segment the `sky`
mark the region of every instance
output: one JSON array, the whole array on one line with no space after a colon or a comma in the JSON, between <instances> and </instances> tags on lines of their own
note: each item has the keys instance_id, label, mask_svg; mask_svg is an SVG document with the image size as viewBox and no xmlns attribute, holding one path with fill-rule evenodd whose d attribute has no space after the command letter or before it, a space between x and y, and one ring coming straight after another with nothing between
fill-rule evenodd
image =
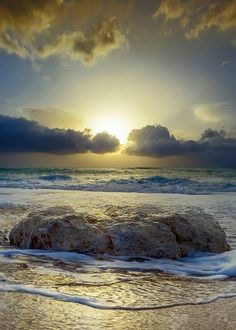
<instances>
[{"instance_id":1,"label":"sky","mask_svg":"<svg viewBox=\"0 0 236 330\"><path fill-rule=\"evenodd\" d=\"M53 0L0 0L0 166L119 167L161 166L188 167L236 167L236 0Z\"/></svg>"}]
</instances>

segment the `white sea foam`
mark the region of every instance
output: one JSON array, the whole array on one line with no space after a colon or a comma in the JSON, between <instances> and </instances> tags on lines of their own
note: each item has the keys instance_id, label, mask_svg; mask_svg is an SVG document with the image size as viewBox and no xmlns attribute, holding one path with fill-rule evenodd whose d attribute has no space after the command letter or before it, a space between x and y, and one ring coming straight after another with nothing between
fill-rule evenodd
<instances>
[{"instance_id":1,"label":"white sea foam","mask_svg":"<svg viewBox=\"0 0 236 330\"><path fill-rule=\"evenodd\" d=\"M139 306L122 305L114 304L105 300L92 298L93 297L86 297L67 294L60 293L56 291L24 285L6 284L2 284L0 287L0 292L15 292L28 294L41 296L64 302L75 303L98 309L107 310L130 310L130 311L163 309L167 308L171 308L179 306L190 306L206 304L216 301L222 298L223 299L236 297L236 292L230 293L220 294L216 294L204 299L199 299L193 302L181 302L162 304L161 305Z\"/></svg>"},{"instance_id":2,"label":"white sea foam","mask_svg":"<svg viewBox=\"0 0 236 330\"><path fill-rule=\"evenodd\" d=\"M64 262L75 262L82 263L87 266L90 266L105 270L112 269L121 269L141 271L159 271L180 276L185 276L200 277L206 279L224 279L232 277L236 277L236 250L234 250L219 254L199 253L195 253L190 256L176 260L166 259L143 258L140 262L140 257L133 256L131 257L120 257L104 256L102 259L82 254L70 252L35 250L19 250L15 249L11 250L1 250L0 253L1 260L7 262L8 260L12 263L13 258L17 259L17 257L23 256L46 257L50 259L57 260Z\"/></svg>"},{"instance_id":3,"label":"white sea foam","mask_svg":"<svg viewBox=\"0 0 236 330\"><path fill-rule=\"evenodd\" d=\"M236 250L231 251L216 255L204 253L198 253L178 260L158 259L144 258L141 262L140 258L135 260L135 256L131 257L123 257L117 258L105 255L103 260L99 260L92 256L69 252L7 249L0 251L0 263L28 262L29 267L32 261L33 269L36 269L37 274L41 274L41 268L44 268L43 275L56 275L57 269L55 268L48 267L48 262L38 268L34 262L42 258L55 261L62 261L64 266L68 263L79 264L84 266L84 271L77 274L73 272L70 274L62 269L62 274L69 277L73 284L79 287L85 284L88 286L92 285L97 287L91 291L81 290L60 290L60 283L52 286L43 287L38 284L33 285L26 282L22 283L18 282L18 278L12 279L5 276L0 276L0 292L29 294L69 303L75 303L98 309L113 310L150 310L168 308L179 306L197 305L206 304L222 298L229 298L236 297L236 286L234 281L216 281L236 276ZM201 288L198 294L198 282L190 284L180 282L182 287L174 298L172 294L176 280L170 285L167 283L161 286L161 278L154 284L148 284L147 279L150 278L151 271L159 271L184 277L196 277L201 279ZM147 277L144 283L145 289L149 288L150 291L146 297L145 291L140 291L138 283L143 282L144 276ZM155 285L159 285L159 298L152 294ZM117 294L113 295L113 290L108 290L110 284L117 285ZM134 278L130 274L122 277L123 270L129 271L134 271ZM100 277L103 281L98 281L94 278L88 283L89 275ZM133 289L132 297L127 296L127 286ZM103 294L94 296L93 292L103 292ZM190 296L189 290L194 284L193 292ZM126 284L122 287L122 282L127 281L131 284ZM183 290L189 292L182 296ZM214 286L212 286L212 281L207 281L214 279ZM103 272L108 275L103 278ZM34 256L33 262L29 257ZM86 276L81 278L85 271ZM135 283L135 278L140 279ZM160 289L164 291L162 296ZM66 281L64 285L69 285ZM118 292L122 296L117 296ZM100 289L101 285L105 288ZM207 289L209 284L211 288ZM215 285L218 283L223 285Z\"/></svg>"}]
</instances>

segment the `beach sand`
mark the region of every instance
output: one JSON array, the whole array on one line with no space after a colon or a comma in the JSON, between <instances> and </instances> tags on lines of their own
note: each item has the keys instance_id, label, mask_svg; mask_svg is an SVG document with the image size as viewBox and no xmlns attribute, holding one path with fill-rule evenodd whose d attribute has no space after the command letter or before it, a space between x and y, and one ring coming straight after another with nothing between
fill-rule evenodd
<instances>
[{"instance_id":1,"label":"beach sand","mask_svg":"<svg viewBox=\"0 0 236 330\"><path fill-rule=\"evenodd\" d=\"M236 329L236 298L223 299L202 305L181 306L152 310L102 310L75 303L56 300L35 294L13 292L0 292L0 330L37 329L63 330L88 329L155 329L170 330L179 329L183 330ZM81 297L97 298L99 302L105 299L110 305L153 306L163 305L180 300L195 301L221 294L235 292L234 281L213 281L199 280L187 278L181 279L171 275L164 275L153 273L149 275L145 272L129 273L130 282L120 281L128 275L125 273L93 269L83 272L83 267L75 272L70 263L58 276L57 268L62 266L42 258L40 259L32 257L13 257L15 258L2 259L0 263L0 273L3 291L5 285L17 283L23 285L63 292ZM2 200L1 229L8 231L23 216L31 209L43 208L53 205L70 205L81 212L89 210L93 214L102 211L109 201L109 205L118 205L123 207L127 205L154 205L163 207L171 210L200 207L215 217L225 229L232 243L232 248L236 248L236 238L235 217L235 194L194 196L184 195L105 193L89 192L51 191L19 189L2 189L1 202ZM81 284L77 286L59 286L66 280ZM92 283L99 281L107 285L95 288ZM118 278L119 282L116 286L109 285L110 280L115 282ZM87 286L86 282L91 282L91 286Z\"/></svg>"}]
</instances>

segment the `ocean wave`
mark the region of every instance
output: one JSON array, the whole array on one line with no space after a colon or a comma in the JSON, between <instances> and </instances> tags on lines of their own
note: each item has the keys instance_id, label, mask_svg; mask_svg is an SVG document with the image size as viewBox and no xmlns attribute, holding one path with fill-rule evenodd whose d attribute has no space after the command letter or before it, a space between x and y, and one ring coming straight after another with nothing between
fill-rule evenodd
<instances>
[{"instance_id":1,"label":"ocean wave","mask_svg":"<svg viewBox=\"0 0 236 330\"><path fill-rule=\"evenodd\" d=\"M100 171L90 169L89 172L76 169L74 172L71 170L58 171L48 170L24 172L20 171L17 175L16 170L13 175L11 172L0 175L0 187L15 188L72 190L85 191L118 192L155 193L190 194L194 195L203 194L228 193L236 192L236 177L228 175L233 171L226 172L211 171L215 176L209 176L209 170L204 171L190 170L172 172L167 170L158 171L150 170L120 170Z\"/></svg>"},{"instance_id":2,"label":"ocean wave","mask_svg":"<svg viewBox=\"0 0 236 330\"><path fill-rule=\"evenodd\" d=\"M221 192L236 192L236 184L228 182L207 182L194 180L183 178L170 178L162 176L153 176L145 178L135 178L131 177L128 179L117 179L111 180L107 182L101 182L94 186L90 187L92 191L100 189L103 191L130 192L153 193L168 193L191 194L205 194Z\"/></svg>"},{"instance_id":3,"label":"ocean wave","mask_svg":"<svg viewBox=\"0 0 236 330\"><path fill-rule=\"evenodd\" d=\"M63 174L53 174L51 175L46 175L40 176L37 178L41 180L52 181L58 181L71 180L72 178L71 176Z\"/></svg>"}]
</instances>

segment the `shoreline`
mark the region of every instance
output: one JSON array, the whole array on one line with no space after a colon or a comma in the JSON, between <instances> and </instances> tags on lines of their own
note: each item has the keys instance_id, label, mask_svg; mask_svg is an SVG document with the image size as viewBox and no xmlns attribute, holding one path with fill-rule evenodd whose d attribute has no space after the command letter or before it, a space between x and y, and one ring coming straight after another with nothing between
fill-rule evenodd
<instances>
[{"instance_id":1,"label":"shoreline","mask_svg":"<svg viewBox=\"0 0 236 330\"><path fill-rule=\"evenodd\" d=\"M236 316L234 312L236 308L236 298L222 299L205 305L191 306L180 306L152 311L130 311L98 310L85 306L75 304L56 301L47 298L28 296L16 293L12 294L3 294L0 307L0 330L18 330L29 329L35 326L38 330L49 329L55 329L59 330L66 329L99 329L114 328L118 330L129 329L144 328L152 330L160 329L169 330L211 330L220 329L234 330L236 327Z\"/></svg>"},{"instance_id":2,"label":"shoreline","mask_svg":"<svg viewBox=\"0 0 236 330\"><path fill-rule=\"evenodd\" d=\"M49 329L61 330L94 329L110 329L125 330L137 328L155 330L159 329L168 330L211 330L219 329L232 330L236 329L236 297L218 298L217 301L191 305L175 306L149 310L102 310L64 301L55 300L37 295L15 292L0 292L0 330L22 330L36 328L40 330ZM11 220L11 226L30 210L56 205L70 205L82 212L96 213L111 205L126 207L130 205L151 204L157 207L177 210L189 208L202 208L217 217L228 231L230 238L235 236L235 226L232 216L235 205L236 193L228 193L209 195L202 195L130 193L56 190L9 188L0 188L2 213L1 225L9 225ZM121 304L132 302L136 298L136 306L141 305L142 292L147 305L151 305L157 298L157 303L166 302L166 293L174 297L195 296L200 299L204 296L208 289L217 292L224 283L216 281L201 283L181 283L169 277L165 281L159 276L146 281L134 274L130 281L115 287L105 286L103 291L99 286L96 290L93 286L87 286L87 282L100 280L106 284L114 277L115 281L126 273L104 272L88 273L88 268L81 268L77 282L82 286L60 287L60 283L65 283L66 273L59 276L52 273L58 262L48 264L52 272L37 271L44 265L36 260L31 266L27 266L28 260L21 257L21 263L9 263L8 272L6 266L2 263L2 273L9 276L10 281L16 279L21 285L25 283L40 287L42 282L46 289L51 288L63 293L74 293L75 295L96 298L97 291L97 298L110 297ZM67 268L70 272L70 263ZM72 283L77 281L69 279ZM138 282L136 286L135 278Z\"/></svg>"}]
</instances>

